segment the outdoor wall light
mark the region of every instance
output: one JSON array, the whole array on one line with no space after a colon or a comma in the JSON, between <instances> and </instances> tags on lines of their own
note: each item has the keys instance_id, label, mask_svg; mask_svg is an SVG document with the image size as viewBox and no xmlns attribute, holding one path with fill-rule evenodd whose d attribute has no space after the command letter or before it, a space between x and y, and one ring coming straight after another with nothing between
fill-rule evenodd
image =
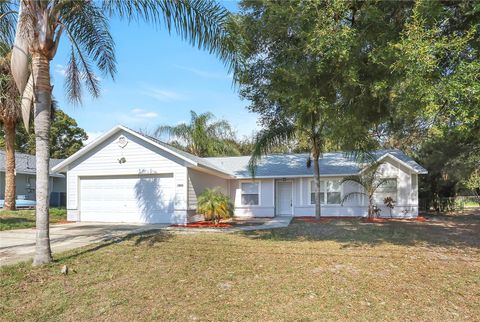
<instances>
[{"instance_id":1,"label":"outdoor wall light","mask_svg":"<svg viewBox=\"0 0 480 322\"><path fill-rule=\"evenodd\" d=\"M126 161L125 157L120 157L122 158L118 159L119 164L122 164L126 162Z\"/></svg>"}]
</instances>

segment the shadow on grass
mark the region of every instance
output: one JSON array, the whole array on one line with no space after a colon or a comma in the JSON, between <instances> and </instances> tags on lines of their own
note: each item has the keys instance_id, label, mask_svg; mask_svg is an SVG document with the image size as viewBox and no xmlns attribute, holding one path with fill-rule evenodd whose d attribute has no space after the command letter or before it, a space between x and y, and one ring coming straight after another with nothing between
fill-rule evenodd
<instances>
[{"instance_id":1,"label":"shadow on grass","mask_svg":"<svg viewBox=\"0 0 480 322\"><path fill-rule=\"evenodd\" d=\"M74 250L70 252L64 256L56 258L54 262L61 262L81 256L87 254L92 253L107 247L117 244L125 242L132 242L132 245L136 247L145 246L151 247L159 243L165 242L169 240L173 237L172 233L159 229L152 229L154 230L145 231L137 233L133 233L118 237L113 237L103 242L100 242L91 246L87 246Z\"/></svg>"},{"instance_id":2,"label":"shadow on grass","mask_svg":"<svg viewBox=\"0 0 480 322\"><path fill-rule=\"evenodd\" d=\"M401 222L367 223L362 222L358 219L336 219L326 223L308 223L297 220L293 220L289 227L271 230L259 231L247 231L240 233L249 238L264 240L287 241L333 241L341 243L343 248L349 247L376 246L385 243L408 246L419 245L430 247L480 248L480 221L477 215L461 217L458 216L454 218L444 216L432 219L426 222Z\"/></svg>"}]
</instances>

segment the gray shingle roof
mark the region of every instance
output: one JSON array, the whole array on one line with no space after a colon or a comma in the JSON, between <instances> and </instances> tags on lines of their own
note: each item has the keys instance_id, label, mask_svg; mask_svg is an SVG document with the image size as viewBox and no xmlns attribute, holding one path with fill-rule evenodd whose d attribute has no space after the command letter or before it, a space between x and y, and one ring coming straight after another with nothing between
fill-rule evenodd
<instances>
[{"instance_id":1,"label":"gray shingle roof","mask_svg":"<svg viewBox=\"0 0 480 322\"><path fill-rule=\"evenodd\" d=\"M292 176L313 176L313 167L307 168L306 163L309 154L288 154L268 155L263 157L258 164L255 175L259 177ZM359 164L342 152L337 152L333 153L324 153L320 163L320 171L322 176L349 175L359 174L360 168ZM249 156L242 156L240 157L225 157L205 158L211 163L224 170L230 174L240 178L248 178L252 176L248 168ZM398 150L380 150L373 153L377 159L384 157L388 154L406 163L418 173L426 173L426 170L417 163L402 152Z\"/></svg>"},{"instance_id":2,"label":"gray shingle roof","mask_svg":"<svg viewBox=\"0 0 480 322\"><path fill-rule=\"evenodd\" d=\"M18 173L35 175L36 171L36 160L35 156L27 154L21 153L16 152L15 154L16 172ZM0 149L0 172L5 172L5 151ZM62 159L50 159L50 170L54 166L58 164L64 160ZM56 173L55 172L54 176L63 176L63 175ZM53 175L52 171L50 174Z\"/></svg>"},{"instance_id":3,"label":"gray shingle roof","mask_svg":"<svg viewBox=\"0 0 480 322\"><path fill-rule=\"evenodd\" d=\"M194 155L174 147L173 146L161 141L154 137L132 130L141 135L149 139L166 148L171 150L176 153L180 155L197 163L198 164L211 169L216 170L223 173L226 173L225 169L224 169L209 161L209 159L200 157Z\"/></svg>"},{"instance_id":4,"label":"gray shingle roof","mask_svg":"<svg viewBox=\"0 0 480 322\"><path fill-rule=\"evenodd\" d=\"M309 153L302 153L300 154L276 154L263 156L259 162L255 174L256 177L309 176L313 176L313 167L307 168L306 163ZM248 168L249 156L215 157L202 158L178 149L153 137L131 130L184 157L193 161L202 166L239 178L251 178L252 176ZM360 165L353 159L343 152L335 152L331 153L324 153L320 163L320 168L321 176L329 176L352 175L358 174L361 169ZM399 150L393 149L372 151L372 155L378 160L389 155L405 163L419 174L426 174L427 170L412 159Z\"/></svg>"}]
</instances>

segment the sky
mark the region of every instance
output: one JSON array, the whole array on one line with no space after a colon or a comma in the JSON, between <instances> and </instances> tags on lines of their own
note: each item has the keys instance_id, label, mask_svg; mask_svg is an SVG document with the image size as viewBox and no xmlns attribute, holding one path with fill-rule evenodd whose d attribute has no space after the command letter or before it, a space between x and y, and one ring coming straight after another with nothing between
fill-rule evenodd
<instances>
[{"instance_id":1,"label":"sky","mask_svg":"<svg viewBox=\"0 0 480 322\"><path fill-rule=\"evenodd\" d=\"M118 124L124 125L134 129L152 132L160 125L175 125L182 122L188 122L190 118L190 110L200 113L211 111L217 118L229 120L239 137L252 134L257 128L257 116L246 109L248 101L241 100L226 67L217 57L193 47L174 33L170 34L163 28L155 27L142 22L134 23L113 19L110 24L111 32L116 44L117 72L114 81L103 75L98 75L101 80L101 96L93 100L86 89L83 90L82 105L74 105L68 101L64 88L65 72L70 50L70 43L64 34L60 46L51 66L52 82L54 86L53 94L61 109L76 120L79 126L86 130L90 141ZM232 1L222 1L223 5L233 12L236 8L236 3Z\"/></svg>"}]
</instances>

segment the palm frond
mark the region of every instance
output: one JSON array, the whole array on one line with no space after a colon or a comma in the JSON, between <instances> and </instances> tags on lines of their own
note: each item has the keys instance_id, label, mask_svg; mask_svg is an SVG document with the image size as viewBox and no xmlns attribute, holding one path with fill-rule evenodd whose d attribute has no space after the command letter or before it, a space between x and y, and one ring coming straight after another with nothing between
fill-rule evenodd
<instances>
[{"instance_id":1,"label":"palm frond","mask_svg":"<svg viewBox=\"0 0 480 322\"><path fill-rule=\"evenodd\" d=\"M98 68L103 74L115 78L116 70L115 44L110 32L107 17L102 10L102 8L96 6L94 2L86 1L76 2L78 1L65 1L58 9L61 22L67 31L71 40L75 42L74 46L77 48L77 54L83 54L83 61L93 61Z\"/></svg>"},{"instance_id":2,"label":"palm frond","mask_svg":"<svg viewBox=\"0 0 480 322\"><path fill-rule=\"evenodd\" d=\"M255 171L259 160L261 159L262 155L269 153L272 149L290 141L296 134L296 127L289 123L284 124L280 124L274 127L269 128L261 131L256 136L254 145L251 157L248 164L249 170L253 178L255 175Z\"/></svg>"},{"instance_id":3,"label":"palm frond","mask_svg":"<svg viewBox=\"0 0 480 322\"><path fill-rule=\"evenodd\" d=\"M355 196L368 197L368 195L366 193L362 192L350 192L345 195L344 196L341 201L341 205L343 206L343 205L347 200L351 199Z\"/></svg>"},{"instance_id":4,"label":"palm frond","mask_svg":"<svg viewBox=\"0 0 480 322\"><path fill-rule=\"evenodd\" d=\"M78 66L74 48L73 49L73 45L71 49L70 59L66 75L65 87L67 94L71 101L75 101L76 102L81 103L81 87L80 70Z\"/></svg>"},{"instance_id":5,"label":"palm frond","mask_svg":"<svg viewBox=\"0 0 480 322\"><path fill-rule=\"evenodd\" d=\"M68 98L75 103L81 103L81 81L83 81L90 94L95 98L100 96L100 83L92 68L92 61L103 74L114 78L116 71L115 47L113 39L110 34L106 16L102 13L100 9L90 2L78 2L72 1L67 3L61 2L57 7L61 22L67 33L72 45L65 86Z\"/></svg>"},{"instance_id":6,"label":"palm frond","mask_svg":"<svg viewBox=\"0 0 480 322\"><path fill-rule=\"evenodd\" d=\"M142 20L151 22L158 26L163 24L170 33L174 29L183 39L188 41L194 46L215 54L225 62L232 68L236 59L235 51L233 50L232 39L228 33L227 24L231 23L230 13L224 7L213 0L104 0L103 7L108 14L113 15L117 15L129 21L135 21Z\"/></svg>"},{"instance_id":7,"label":"palm frond","mask_svg":"<svg viewBox=\"0 0 480 322\"><path fill-rule=\"evenodd\" d=\"M11 68L12 74L20 94L23 95L26 86L29 79L30 72L29 67L29 54L28 50L29 44L29 32L31 29L31 17L23 11L23 2L20 2L18 19L16 27L15 37L12 50L11 59ZM28 124L25 125L28 129Z\"/></svg>"},{"instance_id":8,"label":"palm frond","mask_svg":"<svg viewBox=\"0 0 480 322\"><path fill-rule=\"evenodd\" d=\"M14 9L12 2L7 0L0 0L0 44L4 44L10 47L13 43L15 37L16 23L16 16L17 12Z\"/></svg>"}]
</instances>

